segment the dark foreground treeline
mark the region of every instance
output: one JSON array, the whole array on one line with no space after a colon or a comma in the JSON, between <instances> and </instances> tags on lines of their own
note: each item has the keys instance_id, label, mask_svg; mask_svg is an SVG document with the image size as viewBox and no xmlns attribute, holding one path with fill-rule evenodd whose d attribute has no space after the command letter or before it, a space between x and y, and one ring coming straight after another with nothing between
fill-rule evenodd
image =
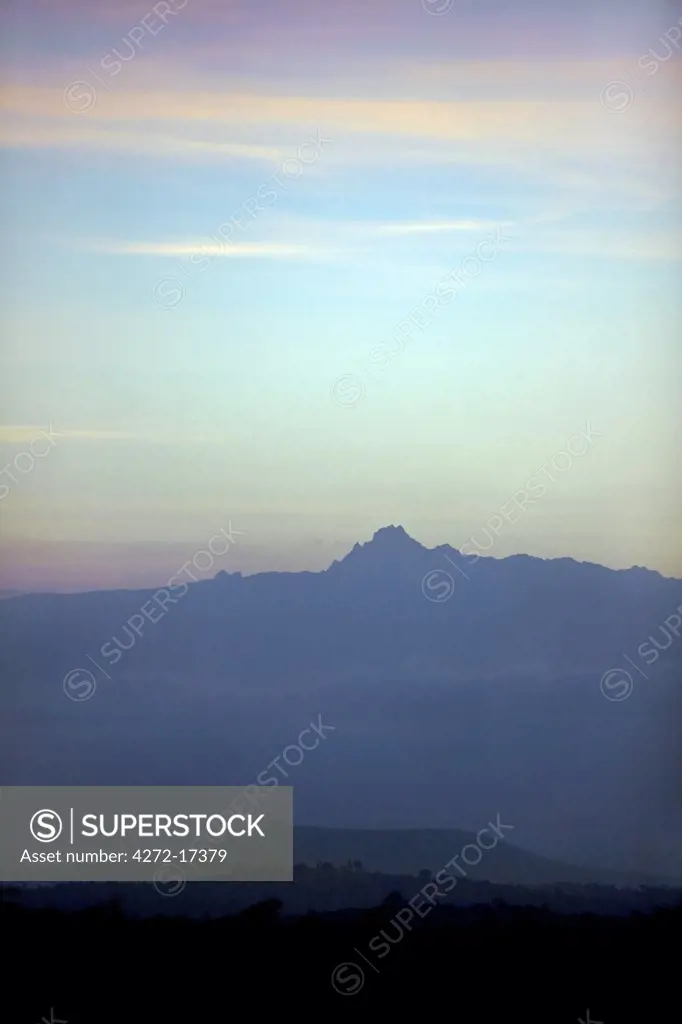
<instances>
[{"instance_id":1,"label":"dark foreground treeline","mask_svg":"<svg viewBox=\"0 0 682 1024\"><path fill-rule=\"evenodd\" d=\"M524 907L545 907L562 914L596 913L601 915L626 916L635 910L648 913L660 907L676 905L682 901L682 889L667 887L620 888L612 885L580 884L530 885L504 884L458 877L433 885L434 874L425 868L417 875L365 871L360 861L340 867L325 862L312 867L302 864L294 865L293 882L186 882L172 874L166 884L81 882L34 887L0 886L0 905L4 896L29 908L74 911L106 902L119 904L125 916L144 917L164 915L193 918L232 916L255 904L277 899L282 905L282 916L302 916L310 912L329 913L346 909L367 910L382 904L398 893L404 905L430 889L439 891L437 901L440 905L466 906L499 902Z\"/></svg>"},{"instance_id":2,"label":"dark foreground treeline","mask_svg":"<svg viewBox=\"0 0 682 1024\"><path fill-rule=\"evenodd\" d=\"M2 907L4 1018L15 1022L85 1024L120 1022L209 1024L239 1019L260 1020L266 1013L318 1020L351 1014L359 1019L473 1022L477 1024L518 1020L526 1024L576 1024L580 1020L608 1024L664 1024L681 1019L682 999L678 976L682 907L616 917L592 915L564 916L546 909L502 904L434 908L423 920L416 916L402 925L398 916L405 903L397 897L374 909L282 918L280 901L266 901L230 917L201 920L169 917L127 918L117 902L74 912L27 908L6 899Z\"/></svg>"}]
</instances>

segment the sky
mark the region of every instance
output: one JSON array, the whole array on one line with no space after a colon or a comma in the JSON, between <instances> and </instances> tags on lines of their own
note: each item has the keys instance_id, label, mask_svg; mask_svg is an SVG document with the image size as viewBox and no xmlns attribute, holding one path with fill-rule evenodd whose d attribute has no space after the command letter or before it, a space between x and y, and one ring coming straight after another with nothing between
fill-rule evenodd
<instances>
[{"instance_id":1,"label":"sky","mask_svg":"<svg viewBox=\"0 0 682 1024\"><path fill-rule=\"evenodd\" d=\"M0 307L0 589L81 589L158 584L228 524L242 535L218 570L321 569L388 523L401 524L424 545L465 545L544 466L545 491L499 528L490 555L570 556L616 567L643 565L681 577L679 442L681 213L680 188L682 5L678 0L520 0L346 0L340 5L298 0L176 0L93 5L85 0L6 0L2 14L0 136L4 238Z\"/></svg>"}]
</instances>

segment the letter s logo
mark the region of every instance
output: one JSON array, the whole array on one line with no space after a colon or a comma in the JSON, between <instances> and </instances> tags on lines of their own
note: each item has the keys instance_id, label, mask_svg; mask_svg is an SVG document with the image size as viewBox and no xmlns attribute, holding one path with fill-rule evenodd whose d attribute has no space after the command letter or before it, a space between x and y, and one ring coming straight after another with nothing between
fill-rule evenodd
<instances>
[{"instance_id":1,"label":"letter s logo","mask_svg":"<svg viewBox=\"0 0 682 1024\"><path fill-rule=\"evenodd\" d=\"M60 816L54 811L47 809L43 809L35 813L32 817L30 823L30 829L31 833L35 839L41 842L51 842L58 838L62 831L63 826Z\"/></svg>"}]
</instances>

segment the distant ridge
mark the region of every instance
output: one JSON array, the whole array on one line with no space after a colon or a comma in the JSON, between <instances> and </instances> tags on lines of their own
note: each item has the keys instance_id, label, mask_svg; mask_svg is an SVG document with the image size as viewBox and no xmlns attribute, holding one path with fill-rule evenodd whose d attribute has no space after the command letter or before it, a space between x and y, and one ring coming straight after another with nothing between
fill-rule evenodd
<instances>
[{"instance_id":1,"label":"distant ridge","mask_svg":"<svg viewBox=\"0 0 682 1024\"><path fill-rule=\"evenodd\" d=\"M635 578L655 578L682 583L682 578L665 576L658 570L636 565L628 568L611 568L598 563L578 560L568 556L545 557L523 553L500 556L490 553L465 553L445 542L430 549L411 536L402 525L391 524L377 529L369 540L356 542L346 554L334 560L325 568L314 570L290 570L268 569L249 572L221 569L212 577L203 577L191 586L205 585L216 581L224 583L228 580L281 577L318 577L338 570L338 566L371 566L393 575L398 567L404 568L424 563L428 560L447 571L449 562L464 570L469 566L524 566L553 565L559 567L581 566L587 569L614 574L628 574ZM0 591L0 599L30 596L76 596L80 593L91 595L107 593L153 593L156 588L127 586L112 588L92 588L82 591L51 589L38 591L9 589Z\"/></svg>"},{"instance_id":2,"label":"distant ridge","mask_svg":"<svg viewBox=\"0 0 682 1024\"><path fill-rule=\"evenodd\" d=\"M682 859L682 831L677 788L682 707L682 630L674 631L682 609L682 582L643 569L615 570L570 559L542 559L526 556L468 558L445 544L429 551L394 524L379 531L322 572L227 574L173 589L24 595L0 601L0 719L5 730L0 743L0 776L6 785L73 784L194 784L249 784L297 735L320 712L337 730L296 769L296 805L307 820L346 826L474 823L498 807L517 824L519 845L566 864L593 864L641 875L677 877ZM66 683L73 674L97 687L92 699L76 702Z\"/></svg>"},{"instance_id":3,"label":"distant ridge","mask_svg":"<svg viewBox=\"0 0 682 1024\"><path fill-rule=\"evenodd\" d=\"M354 659L373 671L394 670L416 660L455 675L541 673L549 675L594 672L600 676L621 654L655 634L667 643L664 623L682 604L682 582L639 567L617 570L568 558L544 559L526 555L472 559L446 544L427 550L400 526L386 526L321 572L269 572L250 575L221 571L212 579L177 584L171 593L166 588L9 596L0 604L0 626L5 628L6 655L15 666L64 665L64 650L97 648L113 636L134 648L126 659L162 672L210 670L212 657L223 667L257 666L275 653L299 672L328 671L330 656L338 672L351 651L337 651L340 636L354 637ZM161 619L172 612L176 627L143 644L135 633L127 642L124 635L129 618L150 601L158 603L159 593L168 595ZM56 615L62 625L56 646L49 627ZM42 629L39 648L32 642L36 627Z\"/></svg>"},{"instance_id":4,"label":"distant ridge","mask_svg":"<svg viewBox=\"0 0 682 1024\"><path fill-rule=\"evenodd\" d=\"M352 862L360 862L364 870L370 872L378 871L388 874L416 874L425 869L438 872L467 845L476 845L476 834L456 829L336 829L296 826L294 836L295 862L314 867L319 863L327 862L340 867ZM661 884L661 879L652 875L638 874L566 864L522 850L509 837L490 851L491 856L465 868L468 878L504 884L521 885L592 884L633 886Z\"/></svg>"}]
</instances>

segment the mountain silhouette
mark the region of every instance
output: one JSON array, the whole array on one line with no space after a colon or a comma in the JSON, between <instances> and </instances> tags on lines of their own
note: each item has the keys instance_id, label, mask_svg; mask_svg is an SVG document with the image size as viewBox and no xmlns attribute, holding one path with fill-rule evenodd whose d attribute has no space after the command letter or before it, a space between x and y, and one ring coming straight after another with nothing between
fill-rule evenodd
<instances>
[{"instance_id":1,"label":"mountain silhouette","mask_svg":"<svg viewBox=\"0 0 682 1024\"><path fill-rule=\"evenodd\" d=\"M649 876L680 877L682 826L679 801L682 643L678 642L682 582L643 568L616 570L567 558L545 559L521 555L474 559L445 544L428 550L395 524L385 527L322 572L219 573L215 578L158 590L22 595L0 601L1 715L0 769L4 784L182 784L247 785L321 713L336 730L278 780L295 786L297 824L351 828L478 829L498 811L513 820L517 845L568 864L588 864ZM66 691L70 672L88 672L97 688L91 700ZM613 691L604 687L605 673L618 673Z\"/></svg>"},{"instance_id":2,"label":"mountain silhouette","mask_svg":"<svg viewBox=\"0 0 682 1024\"><path fill-rule=\"evenodd\" d=\"M661 626L682 602L682 582L645 569L614 570L569 559L544 559L521 555L504 558L482 557L475 562L447 545L427 550L397 525L379 529L368 543L357 544L345 557L321 572L267 572L249 576L220 572L214 579L178 584L160 611L155 590L91 592L73 595L29 595L3 600L0 611L4 656L13 669L67 671L72 658L83 648L106 668L115 664L114 647L139 668L156 671L236 671L255 684L263 671L270 671L275 653L281 669L311 675L321 672L339 674L359 664L363 670L400 670L410 663L429 673L461 674L476 677L522 672L539 675L605 671L626 650L632 655L653 631L660 645L672 643ZM140 637L127 620L151 599L162 629L144 621ZM31 642L39 628L41 645ZM110 639L109 653L100 649Z\"/></svg>"}]
</instances>

